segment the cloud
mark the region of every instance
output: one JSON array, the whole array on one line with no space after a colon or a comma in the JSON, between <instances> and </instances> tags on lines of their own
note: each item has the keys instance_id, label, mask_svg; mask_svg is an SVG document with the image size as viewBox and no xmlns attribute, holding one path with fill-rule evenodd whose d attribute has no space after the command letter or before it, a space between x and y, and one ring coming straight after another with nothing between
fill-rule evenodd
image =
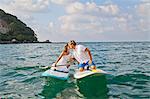
<instances>
[{"instance_id":1,"label":"cloud","mask_svg":"<svg viewBox=\"0 0 150 99\"><path fill-rule=\"evenodd\" d=\"M148 9L148 4L140 3L135 9L133 4L133 6L129 6L132 11L128 11L128 8L126 11L122 11L124 10L120 8L122 7L114 3L109 3L101 5L99 3L99 5L93 2L82 3L80 2L73 2L66 6L66 10L67 14L59 17L58 22L60 25L61 26L57 27L61 32L61 33L73 34L71 35L75 34L79 36L83 35L83 33L85 37L92 34L101 37L105 37L105 39L109 38L109 39L113 38L117 39L117 37L120 37L120 39L118 38L120 40L124 38L125 39L132 39L132 38L136 40L145 38L146 39L148 39L148 33L150 30L148 27L149 22L149 18L146 19L142 16L147 16L148 12L146 9ZM136 36L137 34L137 38Z\"/></svg>"},{"instance_id":2,"label":"cloud","mask_svg":"<svg viewBox=\"0 0 150 99\"><path fill-rule=\"evenodd\" d=\"M96 16L85 14L87 15L83 14L73 14L71 15L66 15L59 18L59 20L61 23L60 30L65 33L78 33L82 32L86 33L93 32L91 33L95 32L93 33L99 33L103 32L103 29L100 27L102 27L102 23L98 22L100 21L98 16Z\"/></svg>"},{"instance_id":3,"label":"cloud","mask_svg":"<svg viewBox=\"0 0 150 99\"><path fill-rule=\"evenodd\" d=\"M99 6L100 10L105 13L114 15L118 14L119 10L119 9L118 5L112 4L108 4L110 5Z\"/></svg>"},{"instance_id":4,"label":"cloud","mask_svg":"<svg viewBox=\"0 0 150 99\"><path fill-rule=\"evenodd\" d=\"M9 6L14 7L12 8L23 10L23 11L36 12L45 10L48 6L49 4L49 0L36 0L38 1L30 0L13 0L15 1L11 2Z\"/></svg>"},{"instance_id":5,"label":"cloud","mask_svg":"<svg viewBox=\"0 0 150 99\"><path fill-rule=\"evenodd\" d=\"M70 4L66 7L66 12L70 14L79 13L90 13L88 14L92 13L107 14L115 15L116 14L119 12L119 9L117 5L114 4L100 5L95 4L97 3L91 2L92 3L88 2L85 4L78 2L74 2Z\"/></svg>"},{"instance_id":6,"label":"cloud","mask_svg":"<svg viewBox=\"0 0 150 99\"><path fill-rule=\"evenodd\" d=\"M2 9L6 12L12 14L16 16L21 20L26 23L27 23L28 26L30 26L35 29L35 23L36 25L38 20L36 20L34 14L37 13L42 13L48 11L49 9L48 10L49 4L49 0L1 0L0 7Z\"/></svg>"},{"instance_id":7,"label":"cloud","mask_svg":"<svg viewBox=\"0 0 150 99\"><path fill-rule=\"evenodd\" d=\"M137 10L139 14L139 15L144 16L150 17L150 9L149 11L150 7L150 2L145 2L147 3L142 3L137 6Z\"/></svg>"},{"instance_id":8,"label":"cloud","mask_svg":"<svg viewBox=\"0 0 150 99\"><path fill-rule=\"evenodd\" d=\"M84 4L83 4L79 2L75 2L73 3L72 3L66 7L66 12L69 13L77 13L81 12L85 9Z\"/></svg>"},{"instance_id":9,"label":"cloud","mask_svg":"<svg viewBox=\"0 0 150 99\"><path fill-rule=\"evenodd\" d=\"M119 40L126 39L148 39L148 36L150 36L149 32L150 32L149 26L150 22L150 1L148 0L142 0L124 3L124 1L121 2L111 0L102 0L102 2L98 3L93 0L89 2L86 0L0 0L0 8L4 9L7 12L15 15L30 26L37 32L39 37L43 40L46 38L47 39L59 40L60 38L63 42L63 39L68 40L71 38L74 39L78 39L82 40L82 39L86 40L86 38L95 39L99 40L100 39L108 40L109 39L114 39L112 40L119 39ZM50 14L48 11L51 10Z\"/></svg>"},{"instance_id":10,"label":"cloud","mask_svg":"<svg viewBox=\"0 0 150 99\"><path fill-rule=\"evenodd\" d=\"M148 0L141 0L142 3L146 3L149 2L150 4L150 1Z\"/></svg>"},{"instance_id":11,"label":"cloud","mask_svg":"<svg viewBox=\"0 0 150 99\"><path fill-rule=\"evenodd\" d=\"M11 12L21 11L20 12L22 11L27 12L42 12L46 10L48 8L49 4L49 0L14 0L7 2L8 3L4 2L5 3L7 3L2 5L4 8L5 9ZM11 11L12 10L14 11Z\"/></svg>"},{"instance_id":12,"label":"cloud","mask_svg":"<svg viewBox=\"0 0 150 99\"><path fill-rule=\"evenodd\" d=\"M78 1L76 0L50 0L51 2L59 5L66 5L75 1Z\"/></svg>"},{"instance_id":13,"label":"cloud","mask_svg":"<svg viewBox=\"0 0 150 99\"><path fill-rule=\"evenodd\" d=\"M116 21L114 20L113 16L117 15L119 12L119 8L118 6L113 4L101 5L97 5L96 3L92 2L90 3L88 2L84 4L79 2L76 2L72 3L67 6L66 5L66 10L67 14L63 16L59 17L59 23L61 23L60 28L60 30L64 32L65 33L79 33L84 31L84 33L98 33L109 32L114 30L114 28L113 26ZM111 16L113 17L111 18L106 18ZM106 16L108 17L105 17ZM122 20L123 22L123 19ZM111 22L113 23L110 23Z\"/></svg>"},{"instance_id":14,"label":"cloud","mask_svg":"<svg viewBox=\"0 0 150 99\"><path fill-rule=\"evenodd\" d=\"M140 4L136 6L136 13L138 18L139 16L139 20L137 22L138 26L137 24L137 29L139 29L141 31L149 34L149 37L150 39L150 33L149 33L150 31L150 27L149 29L150 25L150 9L149 11L150 7L150 1L148 0L142 0L142 4L141 2Z\"/></svg>"}]
</instances>

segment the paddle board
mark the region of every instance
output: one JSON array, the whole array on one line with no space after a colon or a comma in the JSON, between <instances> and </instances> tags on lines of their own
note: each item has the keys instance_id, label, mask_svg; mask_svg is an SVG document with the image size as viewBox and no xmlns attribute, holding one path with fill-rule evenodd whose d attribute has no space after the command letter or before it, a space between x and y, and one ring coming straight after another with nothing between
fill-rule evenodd
<instances>
[{"instance_id":1,"label":"paddle board","mask_svg":"<svg viewBox=\"0 0 150 99\"><path fill-rule=\"evenodd\" d=\"M91 70L85 70L82 72L81 73L78 69L74 75L74 78L79 79L86 77L90 75L99 74L106 74L106 72L100 69L97 69L93 71Z\"/></svg>"},{"instance_id":2,"label":"paddle board","mask_svg":"<svg viewBox=\"0 0 150 99\"><path fill-rule=\"evenodd\" d=\"M47 76L51 77L63 80L67 80L69 77L68 68L67 70L66 66L59 66L61 67L56 67L55 70L53 68L46 70L43 74L42 72L42 76L46 76L49 77Z\"/></svg>"},{"instance_id":3,"label":"paddle board","mask_svg":"<svg viewBox=\"0 0 150 99\"><path fill-rule=\"evenodd\" d=\"M42 76L47 76L60 79L62 80L66 80L69 79L69 69L65 67L67 66L59 66L61 67L56 67L55 70L52 68L48 70L43 73L42 72ZM86 77L90 75L99 74L105 74L108 73L100 69L97 69L93 71L91 70L85 70L82 72L81 72L77 69L75 69L75 71L74 75L73 75L75 79L80 79Z\"/></svg>"}]
</instances>

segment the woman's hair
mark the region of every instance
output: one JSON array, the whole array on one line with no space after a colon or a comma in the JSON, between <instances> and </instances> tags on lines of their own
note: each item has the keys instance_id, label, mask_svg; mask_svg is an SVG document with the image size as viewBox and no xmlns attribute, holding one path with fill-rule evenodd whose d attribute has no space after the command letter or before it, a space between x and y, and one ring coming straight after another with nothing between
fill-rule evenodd
<instances>
[{"instance_id":1,"label":"woman's hair","mask_svg":"<svg viewBox=\"0 0 150 99\"><path fill-rule=\"evenodd\" d=\"M76 43L74 40L73 40L70 40L69 44L74 45L75 47Z\"/></svg>"},{"instance_id":2,"label":"woman's hair","mask_svg":"<svg viewBox=\"0 0 150 99\"><path fill-rule=\"evenodd\" d=\"M67 52L68 50L68 45L67 43L64 47L64 52Z\"/></svg>"}]
</instances>

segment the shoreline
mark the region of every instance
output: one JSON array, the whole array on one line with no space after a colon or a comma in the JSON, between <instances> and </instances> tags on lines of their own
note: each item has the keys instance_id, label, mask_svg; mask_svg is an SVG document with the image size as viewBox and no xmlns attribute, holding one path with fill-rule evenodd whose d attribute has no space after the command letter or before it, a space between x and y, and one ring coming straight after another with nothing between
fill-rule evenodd
<instances>
[{"instance_id":1,"label":"shoreline","mask_svg":"<svg viewBox=\"0 0 150 99\"><path fill-rule=\"evenodd\" d=\"M53 43L51 42L16 42L6 41L2 41L4 42L0 42L0 44L25 44L38 43Z\"/></svg>"},{"instance_id":2,"label":"shoreline","mask_svg":"<svg viewBox=\"0 0 150 99\"><path fill-rule=\"evenodd\" d=\"M67 43L65 42L52 42L48 41L50 42L42 41L28 42L19 42L5 41L0 41L0 44L27 44L40 43ZM102 41L101 42L99 41L99 43L141 43L143 42L150 43L150 41L120 41L116 42L118 41L114 41L110 42L112 41L106 41L108 42L104 41L106 42ZM77 42L80 43L98 43L98 42Z\"/></svg>"}]
</instances>

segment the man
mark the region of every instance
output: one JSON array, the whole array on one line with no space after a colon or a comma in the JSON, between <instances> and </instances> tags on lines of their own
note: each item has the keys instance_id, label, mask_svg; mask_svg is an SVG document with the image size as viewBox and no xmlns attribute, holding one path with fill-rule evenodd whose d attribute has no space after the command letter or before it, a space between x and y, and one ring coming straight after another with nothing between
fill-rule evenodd
<instances>
[{"instance_id":1,"label":"man","mask_svg":"<svg viewBox=\"0 0 150 99\"><path fill-rule=\"evenodd\" d=\"M96 70L96 67L93 61L92 62L92 57L91 53L89 49L82 45L77 45L75 41L73 40L72 40L68 43L69 49L73 49L73 54L74 58L78 61L79 65L79 69L81 72L84 71L85 67L90 67L90 69L95 70Z\"/></svg>"}]
</instances>

